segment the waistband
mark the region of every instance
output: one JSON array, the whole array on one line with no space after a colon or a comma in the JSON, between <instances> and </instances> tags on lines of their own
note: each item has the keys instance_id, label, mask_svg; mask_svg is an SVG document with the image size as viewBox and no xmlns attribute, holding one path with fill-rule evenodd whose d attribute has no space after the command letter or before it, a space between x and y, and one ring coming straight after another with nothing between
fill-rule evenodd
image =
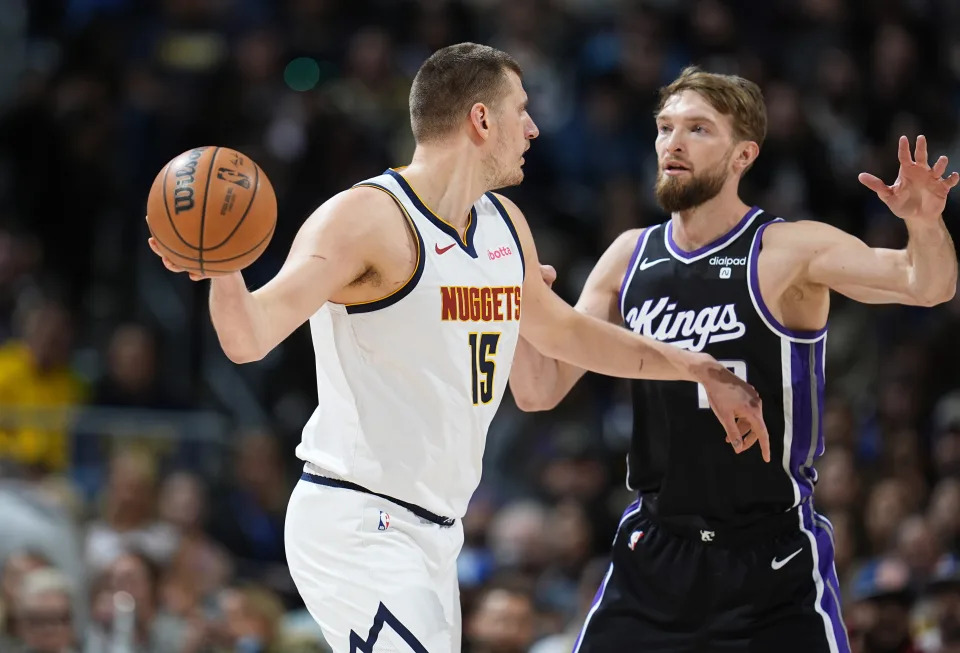
<instances>
[{"instance_id":1,"label":"waistband","mask_svg":"<svg viewBox=\"0 0 960 653\"><path fill-rule=\"evenodd\" d=\"M387 495L375 492L357 484L345 480L326 477L304 471L301 475L301 480L320 485L351 490L383 498L406 509L421 518L443 527L450 527L455 523L455 519L438 515L419 506Z\"/></svg>"},{"instance_id":2,"label":"waistband","mask_svg":"<svg viewBox=\"0 0 960 653\"><path fill-rule=\"evenodd\" d=\"M772 514L749 524L714 524L697 515L663 517L658 513L656 495L643 495L641 513L659 525L665 530L677 536L726 547L757 544L774 539L781 535L798 532L801 527L801 513L805 502L784 512Z\"/></svg>"}]
</instances>

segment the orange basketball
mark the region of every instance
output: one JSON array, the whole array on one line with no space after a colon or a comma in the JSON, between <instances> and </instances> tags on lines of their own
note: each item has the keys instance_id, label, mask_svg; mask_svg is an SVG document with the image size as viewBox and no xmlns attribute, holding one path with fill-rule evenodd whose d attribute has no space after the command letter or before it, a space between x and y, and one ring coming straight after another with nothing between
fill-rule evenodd
<instances>
[{"instance_id":1,"label":"orange basketball","mask_svg":"<svg viewBox=\"0 0 960 653\"><path fill-rule=\"evenodd\" d=\"M213 276L241 270L256 260L269 244L276 226L277 204L274 190L268 178L256 163L244 154L228 148L205 146L190 150L169 161L156 177L148 197L147 220L151 234L156 240L165 257L175 264L187 270Z\"/></svg>"}]
</instances>

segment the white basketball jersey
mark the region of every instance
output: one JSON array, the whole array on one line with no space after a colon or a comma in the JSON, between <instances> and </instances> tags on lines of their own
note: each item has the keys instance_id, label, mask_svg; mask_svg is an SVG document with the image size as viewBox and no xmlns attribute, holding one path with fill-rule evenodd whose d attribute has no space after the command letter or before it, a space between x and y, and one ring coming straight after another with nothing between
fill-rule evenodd
<instances>
[{"instance_id":1,"label":"white basketball jersey","mask_svg":"<svg viewBox=\"0 0 960 653\"><path fill-rule=\"evenodd\" d=\"M465 237L427 208L400 174L392 170L357 185L377 188L391 195L403 210L416 235L419 252L416 269L405 285L389 296L373 302L349 305L327 303L310 320L317 366L319 405L304 428L297 456L343 479L447 517L461 518L479 481L487 430L506 388L518 336L524 263L515 228L501 203L489 192L473 206Z\"/></svg>"}]
</instances>

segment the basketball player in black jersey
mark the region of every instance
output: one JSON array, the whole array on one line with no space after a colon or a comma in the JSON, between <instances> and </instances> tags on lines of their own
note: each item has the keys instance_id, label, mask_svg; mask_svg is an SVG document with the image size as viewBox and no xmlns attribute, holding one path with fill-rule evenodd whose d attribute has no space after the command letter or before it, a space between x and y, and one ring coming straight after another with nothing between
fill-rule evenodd
<instances>
[{"instance_id":1,"label":"basketball player in black jersey","mask_svg":"<svg viewBox=\"0 0 960 653\"><path fill-rule=\"evenodd\" d=\"M658 202L672 217L664 224L625 233L610 246L588 278L577 307L581 311L688 350L708 352L754 386L764 398L763 415L770 434L771 462L765 463L756 447L737 455L727 444L700 387L690 382L633 381L634 432L628 458L628 485L638 491L638 500L627 509L613 543L612 562L573 653L668 652L844 653L851 650L841 618L830 522L813 511L814 460L823 453L824 352L830 289L865 303L898 303L929 306L951 299L957 286L957 258L941 216L948 192L959 181L957 172L945 177L946 157L928 165L926 140L919 135L913 155L905 136L899 140L900 174L891 187L868 173L859 177L906 225L910 240L904 250L875 249L829 225L816 222L787 222L739 199L738 182L758 157L767 127L764 103L758 86L739 77L710 74L691 68L663 90L657 116ZM584 371L545 357L521 340L509 382L519 406L527 411L551 408L566 395ZM555 272L545 267L544 278L551 282Z\"/></svg>"}]
</instances>

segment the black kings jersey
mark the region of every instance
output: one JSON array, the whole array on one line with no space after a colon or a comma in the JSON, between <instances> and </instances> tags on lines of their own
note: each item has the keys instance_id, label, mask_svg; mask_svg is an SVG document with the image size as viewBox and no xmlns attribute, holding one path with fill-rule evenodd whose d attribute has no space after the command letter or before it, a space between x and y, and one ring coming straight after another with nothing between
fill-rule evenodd
<instances>
[{"instance_id":1,"label":"black kings jersey","mask_svg":"<svg viewBox=\"0 0 960 653\"><path fill-rule=\"evenodd\" d=\"M813 461L824 452L821 427L826 329L815 332L795 332L778 323L765 305L757 282L757 262L763 230L776 219L754 206L733 229L709 245L692 252L683 251L673 240L671 221L642 231L625 275L619 298L623 324L634 332L693 351L707 352L755 387L762 398L764 419L771 438L771 463L764 463L758 444L739 456L725 440L725 431L710 408L703 387L693 382L633 381L634 431L628 458L628 486L646 493L659 493L658 508L662 516L697 515L718 523L744 523L790 508L811 495L816 478Z\"/></svg>"}]
</instances>

